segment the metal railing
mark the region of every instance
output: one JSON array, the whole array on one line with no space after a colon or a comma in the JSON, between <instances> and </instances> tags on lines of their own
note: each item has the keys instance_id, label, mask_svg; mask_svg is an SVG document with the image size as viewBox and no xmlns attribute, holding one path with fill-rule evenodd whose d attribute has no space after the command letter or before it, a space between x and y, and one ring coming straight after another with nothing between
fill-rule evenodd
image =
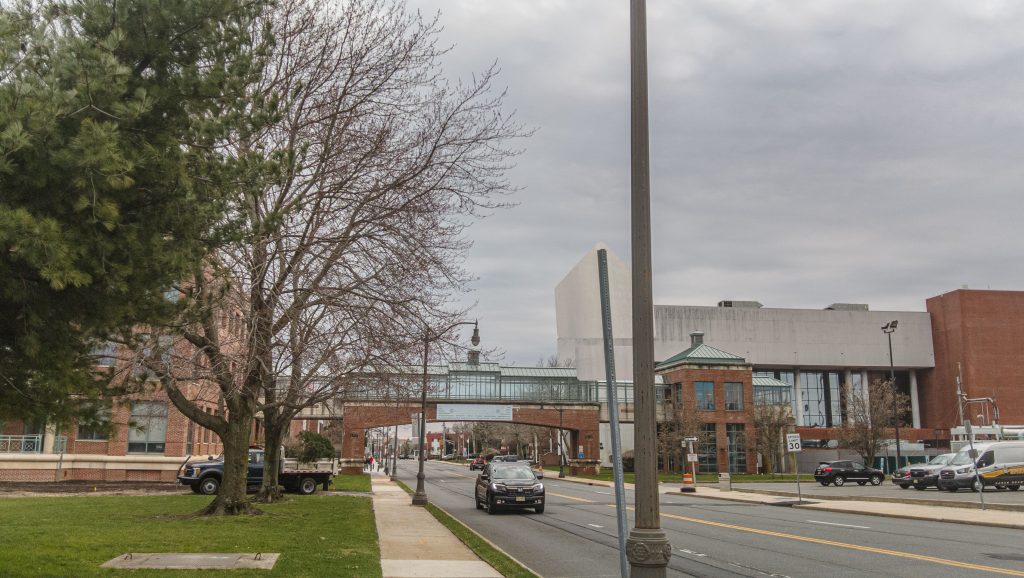
<instances>
[{"instance_id":1,"label":"metal railing","mask_svg":"<svg viewBox=\"0 0 1024 578\"><path fill-rule=\"evenodd\" d=\"M43 444L43 435L0 435L0 453L41 453Z\"/></svg>"}]
</instances>

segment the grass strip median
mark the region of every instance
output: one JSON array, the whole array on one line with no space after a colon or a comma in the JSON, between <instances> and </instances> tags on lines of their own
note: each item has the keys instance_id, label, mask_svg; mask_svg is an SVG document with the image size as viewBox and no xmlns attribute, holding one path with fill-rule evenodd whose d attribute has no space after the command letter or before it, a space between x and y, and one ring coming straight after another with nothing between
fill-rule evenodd
<instances>
[{"instance_id":1,"label":"grass strip median","mask_svg":"<svg viewBox=\"0 0 1024 578\"><path fill-rule=\"evenodd\" d=\"M205 518L188 516L210 502L210 497L178 494L153 496L70 496L0 499L0 577L111 576L118 572L99 568L102 563L127 553L194 553L277 552L281 554L273 570L231 570L231 578L286 576L339 576L369 578L381 575L380 555L371 499L360 497L336 496L291 496L277 504L260 504L263 515ZM129 573L134 578L157 576L164 578L196 576L197 570L136 570Z\"/></svg>"},{"instance_id":2,"label":"grass strip median","mask_svg":"<svg viewBox=\"0 0 1024 578\"><path fill-rule=\"evenodd\" d=\"M478 556L507 578L539 578L538 576L498 549L471 529L436 506L428 503L426 509L443 525L447 528ZM413 490L399 480L397 484L409 495L415 494Z\"/></svg>"}]
</instances>

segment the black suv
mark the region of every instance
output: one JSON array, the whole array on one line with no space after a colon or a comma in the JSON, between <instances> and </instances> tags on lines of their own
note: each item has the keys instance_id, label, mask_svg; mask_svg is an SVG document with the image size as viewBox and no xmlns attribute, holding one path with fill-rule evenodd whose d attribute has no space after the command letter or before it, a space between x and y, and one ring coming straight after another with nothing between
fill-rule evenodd
<instances>
[{"instance_id":1,"label":"black suv","mask_svg":"<svg viewBox=\"0 0 1024 578\"><path fill-rule=\"evenodd\" d=\"M538 477L528 464L516 463L493 462L485 466L478 476L475 487L475 502L477 509L486 509L491 515L501 508L532 508L539 514L543 513L545 508L545 489Z\"/></svg>"},{"instance_id":2,"label":"black suv","mask_svg":"<svg viewBox=\"0 0 1024 578\"><path fill-rule=\"evenodd\" d=\"M831 484L838 486L843 486L847 480L854 481L863 486L869 482L873 485L880 485L885 478L885 474L880 470L868 467L861 463L845 460L819 464L814 474L814 479L824 486Z\"/></svg>"}]
</instances>

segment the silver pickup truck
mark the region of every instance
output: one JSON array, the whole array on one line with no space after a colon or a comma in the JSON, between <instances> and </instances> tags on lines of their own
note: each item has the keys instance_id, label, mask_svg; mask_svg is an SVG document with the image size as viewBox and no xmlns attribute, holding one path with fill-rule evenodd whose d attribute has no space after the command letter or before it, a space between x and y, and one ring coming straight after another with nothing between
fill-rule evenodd
<instances>
[{"instance_id":1,"label":"silver pickup truck","mask_svg":"<svg viewBox=\"0 0 1024 578\"><path fill-rule=\"evenodd\" d=\"M907 465L893 473L892 482L903 489L907 489L912 486L917 490L923 490L930 486L937 486L937 482L941 469L949 464L956 454L948 453L935 456L927 463Z\"/></svg>"}]
</instances>

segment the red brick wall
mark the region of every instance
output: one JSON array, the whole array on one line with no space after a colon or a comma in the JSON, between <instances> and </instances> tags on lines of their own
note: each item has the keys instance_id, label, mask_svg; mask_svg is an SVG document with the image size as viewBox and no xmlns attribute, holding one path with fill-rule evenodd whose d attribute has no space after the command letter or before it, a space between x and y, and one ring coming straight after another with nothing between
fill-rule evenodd
<instances>
[{"instance_id":1,"label":"red brick wall","mask_svg":"<svg viewBox=\"0 0 1024 578\"><path fill-rule=\"evenodd\" d=\"M957 290L926 300L926 306L931 318L936 366L934 371L926 372L919 387L921 398L922 426L926 428L947 428L957 424L956 378L958 361L962 366L963 388L968 397L996 397L1003 424L1024 424L1024 291Z\"/></svg>"},{"instance_id":2,"label":"red brick wall","mask_svg":"<svg viewBox=\"0 0 1024 578\"><path fill-rule=\"evenodd\" d=\"M663 374L663 378L675 396L675 384L682 384L682 400L673 400L674 411L696 411L695 381L714 382L715 404L715 411L698 411L702 423L716 423L716 439L718 451L718 467L720 472L728 472L728 440L725 424L744 424L744 431L747 437L747 473L756 473L756 454L753 443L754 427L750 421L747 409L753 405L752 371L750 366L681 366ZM725 411L725 383L743 383L743 411Z\"/></svg>"}]
</instances>

